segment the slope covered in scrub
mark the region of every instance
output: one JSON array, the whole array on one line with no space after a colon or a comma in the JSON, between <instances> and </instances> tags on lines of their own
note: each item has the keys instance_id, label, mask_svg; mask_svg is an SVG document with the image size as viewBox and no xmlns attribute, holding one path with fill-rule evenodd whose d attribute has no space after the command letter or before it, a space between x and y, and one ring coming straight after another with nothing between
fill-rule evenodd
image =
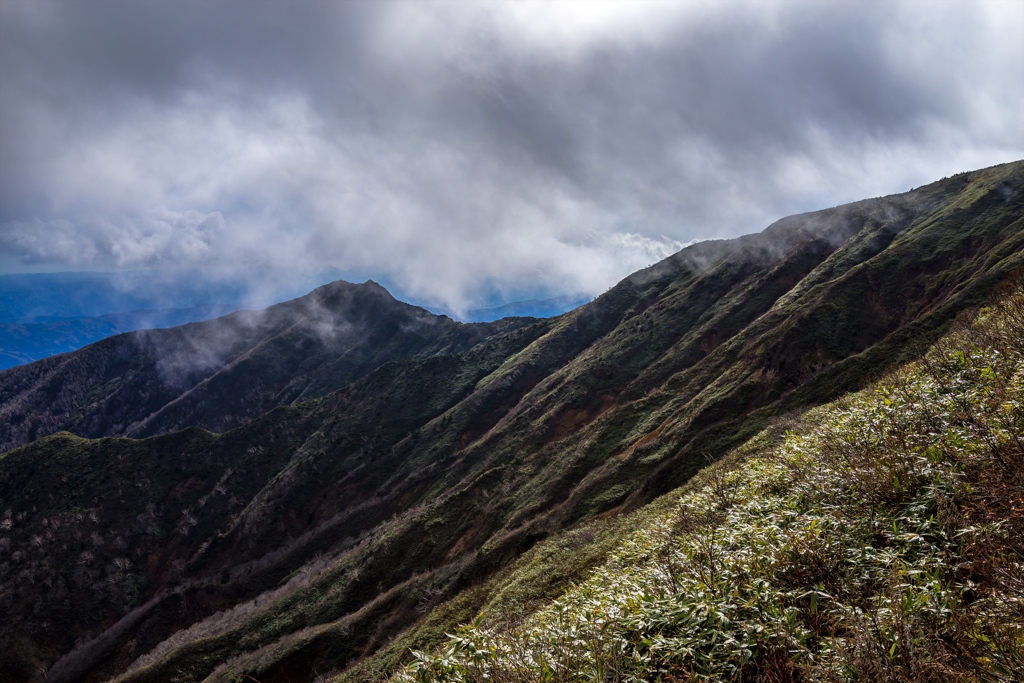
<instances>
[{"instance_id":1,"label":"slope covered in scrub","mask_svg":"<svg viewBox=\"0 0 1024 683\"><path fill-rule=\"evenodd\" d=\"M782 219L755 235L696 244L624 280L592 302L552 320L512 319L475 327L443 322L426 328L397 324L417 312L366 286L331 285L313 296L338 295L330 310L350 311L392 343L381 355L367 338L358 372L332 373L360 354L318 342L305 349L305 325L289 325L306 305L284 307L285 331L273 335L156 414L159 437L93 439L78 423L0 456L0 610L0 679L78 681L308 681L333 672L364 682L405 662L410 648L428 649L488 603L516 612L556 594L604 561L633 523L629 517L782 417L834 399L924 352L963 313L985 304L993 288L1024 263L1024 161L958 175L909 192ZM94 416L117 414L145 383L146 367L121 367L102 345L55 360L0 374L0 398L12 433L28 435L22 401L43 401L70 373L72 393L87 386ZM260 397L273 376L292 387L264 406ZM532 567L538 582L512 570L522 560ZM184 343L195 338L192 329L166 331ZM22 394L20 379L48 378ZM236 399L266 414L237 411ZM47 429L66 424L54 413Z\"/></svg>"},{"instance_id":2,"label":"slope covered in scrub","mask_svg":"<svg viewBox=\"0 0 1024 683\"><path fill-rule=\"evenodd\" d=\"M589 576L523 620L486 612L431 653L417 652L415 661L392 681L790 681L794 680L1013 681L1024 668L1024 281L1018 277L1015 287L971 324L963 320L919 361L895 370L868 388L806 413L778 444L763 432L638 519L640 526Z\"/></svg>"}]
</instances>

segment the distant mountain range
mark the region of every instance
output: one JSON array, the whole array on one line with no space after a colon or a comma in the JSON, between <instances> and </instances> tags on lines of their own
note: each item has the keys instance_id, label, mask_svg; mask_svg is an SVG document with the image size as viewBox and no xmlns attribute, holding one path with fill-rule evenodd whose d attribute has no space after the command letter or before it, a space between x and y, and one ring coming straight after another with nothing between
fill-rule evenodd
<instances>
[{"instance_id":1,"label":"distant mountain range","mask_svg":"<svg viewBox=\"0 0 1024 683\"><path fill-rule=\"evenodd\" d=\"M7 449L61 429L69 429L84 436L145 436L193 426L224 432L276 407L325 395L389 362L462 352L496 334L527 325L532 319L511 319L497 323L461 324L394 299L387 291L372 281L359 285L340 281L324 286L303 297L259 311L241 311L220 318L169 329L146 330L111 337L71 354L56 356L0 374L0 449Z\"/></svg>"},{"instance_id":2,"label":"distant mountain range","mask_svg":"<svg viewBox=\"0 0 1024 683\"><path fill-rule=\"evenodd\" d=\"M591 301L593 297L582 295L566 295L557 297L540 300L535 299L512 302L493 307L472 309L468 311L464 319L468 321L489 322L503 318L521 316L542 318L556 316L574 309Z\"/></svg>"},{"instance_id":3,"label":"distant mountain range","mask_svg":"<svg viewBox=\"0 0 1024 683\"><path fill-rule=\"evenodd\" d=\"M295 288L316 286L335 271L308 274L287 286L280 284L260 290L242 275L213 278L193 271L130 271L118 273L73 272L7 275L0 276L0 370L75 350L110 336L129 331L169 327L207 320L247 308L257 308L300 293ZM549 317L562 314L589 301L592 297L576 295L520 301L470 310L456 318L464 322L491 322L506 317Z\"/></svg>"},{"instance_id":4,"label":"distant mountain range","mask_svg":"<svg viewBox=\"0 0 1024 683\"><path fill-rule=\"evenodd\" d=\"M32 318L33 322L13 323L0 323L0 370L42 359L57 354L75 350L110 336L128 331L178 326L186 323L206 320L225 315L239 309L238 305L207 304L183 309L129 311L93 317L76 317L66 318L47 316Z\"/></svg>"},{"instance_id":5,"label":"distant mountain range","mask_svg":"<svg viewBox=\"0 0 1024 683\"><path fill-rule=\"evenodd\" d=\"M58 319L93 318L136 311L161 311L175 309L188 309L205 305L233 305L239 308L247 291L244 281L212 281L197 272L151 271L130 271L121 273L83 272L18 274L0 275L0 324L51 322Z\"/></svg>"},{"instance_id":6,"label":"distant mountain range","mask_svg":"<svg viewBox=\"0 0 1024 683\"><path fill-rule=\"evenodd\" d=\"M0 679L15 681L375 681L392 673L418 650L433 650L486 607L516 624L563 593L617 550L616 521L649 505L764 430L856 389L925 352L959 317L988 304L993 290L1024 266L1024 161L955 176L905 193L781 219L755 235L699 243L628 277L594 300L559 316L464 324L396 300L379 284L335 282L261 312L242 312L177 328L120 334L77 351L0 371L0 527ZM815 575L788 577L816 600ZM876 540L889 553L886 528Z\"/></svg>"},{"instance_id":7,"label":"distant mountain range","mask_svg":"<svg viewBox=\"0 0 1024 683\"><path fill-rule=\"evenodd\" d=\"M77 349L111 335L134 330L168 327L205 320L248 308L262 308L269 304L297 296L316 286L337 279L337 271L281 272L262 272L258 282L245 270L221 275L192 270L165 269L116 272L73 272L0 275L0 370Z\"/></svg>"}]
</instances>

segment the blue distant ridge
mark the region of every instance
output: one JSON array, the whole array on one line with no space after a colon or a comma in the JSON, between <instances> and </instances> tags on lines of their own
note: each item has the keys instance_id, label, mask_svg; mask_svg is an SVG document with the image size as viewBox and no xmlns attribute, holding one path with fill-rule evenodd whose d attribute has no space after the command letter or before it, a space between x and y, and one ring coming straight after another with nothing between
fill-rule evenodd
<instances>
[{"instance_id":1,"label":"blue distant ridge","mask_svg":"<svg viewBox=\"0 0 1024 683\"><path fill-rule=\"evenodd\" d=\"M499 306L474 309L469 310L463 320L467 322L489 322L508 317L534 317L541 318L557 316L590 302L593 297L581 295L565 295L558 297L540 300L534 299L507 303Z\"/></svg>"},{"instance_id":2,"label":"blue distant ridge","mask_svg":"<svg viewBox=\"0 0 1024 683\"><path fill-rule=\"evenodd\" d=\"M136 330L170 327L211 319L239 310L239 305L206 304L189 308L161 310L143 310L109 314L101 316L65 317L41 317L34 322L22 323L0 323L0 370L35 361L57 354L73 351L110 336Z\"/></svg>"}]
</instances>

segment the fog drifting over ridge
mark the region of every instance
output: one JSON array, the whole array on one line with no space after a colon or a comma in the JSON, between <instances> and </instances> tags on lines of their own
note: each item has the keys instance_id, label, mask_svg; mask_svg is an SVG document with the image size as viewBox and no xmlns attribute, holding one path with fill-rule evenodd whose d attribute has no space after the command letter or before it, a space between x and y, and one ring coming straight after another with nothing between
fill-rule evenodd
<instances>
[{"instance_id":1,"label":"fog drifting over ridge","mask_svg":"<svg viewBox=\"0 0 1024 683\"><path fill-rule=\"evenodd\" d=\"M760 231L780 216L908 189L946 175L1024 157L1024 5L1017 3L560 3L68 2L4 0L0 11L0 271L194 267L220 271L333 268L389 281L420 301L459 311L481 303L481 292L593 294L694 240Z\"/></svg>"}]
</instances>

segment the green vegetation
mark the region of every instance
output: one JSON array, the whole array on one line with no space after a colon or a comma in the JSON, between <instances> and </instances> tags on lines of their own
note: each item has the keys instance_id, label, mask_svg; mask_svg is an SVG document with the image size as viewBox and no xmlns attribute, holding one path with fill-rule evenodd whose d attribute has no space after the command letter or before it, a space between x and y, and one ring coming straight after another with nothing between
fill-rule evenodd
<instances>
[{"instance_id":1,"label":"green vegetation","mask_svg":"<svg viewBox=\"0 0 1024 683\"><path fill-rule=\"evenodd\" d=\"M804 415L799 433L789 432L778 446L763 432L722 462L707 469L682 495L670 493L599 569L524 620L482 615L432 654L416 653L416 661L393 681L663 681L818 680L1013 681L1024 667L1024 285L970 323L962 323L916 363L895 370L869 388Z\"/></svg>"},{"instance_id":2,"label":"green vegetation","mask_svg":"<svg viewBox=\"0 0 1024 683\"><path fill-rule=\"evenodd\" d=\"M152 382L165 358L147 356L123 339L0 374L0 432L19 440L67 428L0 455L0 615L0 679L22 682L45 671L48 681L310 681L323 674L350 683L379 679L408 662L410 650L435 651L458 626L482 614L484 629L509 630L602 565L638 528L653 527L712 474L693 476L724 456L766 467L745 443L771 446L779 429L801 430L793 417L867 385L888 370L916 359L1024 263L1024 161L954 177L907 193L783 219L755 236L697 244L626 279L591 303L551 320L516 319L468 326L423 317L374 286L332 285L263 319L264 326L223 342L241 355L189 391ZM166 331L172 349L192 349L222 328L187 326ZM360 322L366 336L342 325L357 346L327 344L332 321ZM820 658L830 625L813 623L806 651ZM170 432L144 439L78 437L151 433ZM693 525L717 521L693 511Z\"/></svg>"}]
</instances>

